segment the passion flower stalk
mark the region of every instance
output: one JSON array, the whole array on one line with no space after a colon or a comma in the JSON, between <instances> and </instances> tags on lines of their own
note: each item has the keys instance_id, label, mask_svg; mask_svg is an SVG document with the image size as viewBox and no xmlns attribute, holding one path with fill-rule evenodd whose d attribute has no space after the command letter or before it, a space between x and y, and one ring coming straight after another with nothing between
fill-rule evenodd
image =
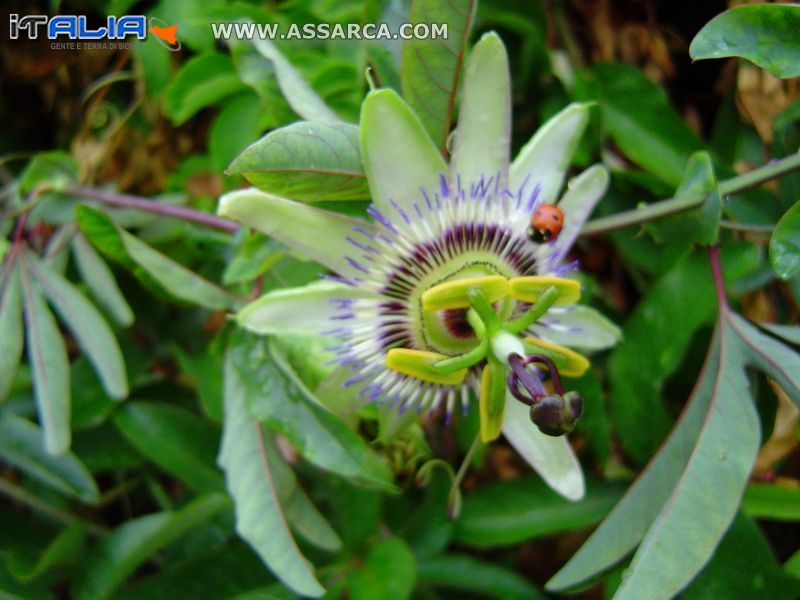
<instances>
[{"instance_id":1,"label":"passion flower stalk","mask_svg":"<svg viewBox=\"0 0 800 600\"><path fill-rule=\"evenodd\" d=\"M324 265L335 274L306 287L269 292L238 313L238 324L262 334L332 335L338 338L333 358L351 373L344 385L356 388L358 397L399 411L443 409L449 419L459 406L464 411L478 397L482 439L488 442L502 433L553 488L574 500L584 494L583 475L563 434L571 430L583 407L578 395L563 390L560 376L581 376L590 362L566 345L594 351L615 344L620 331L591 308L575 306L581 292L573 264L562 263L583 224L606 189L609 175L597 164L571 180L558 205L564 216L563 228L556 240L536 245L526 235L532 213L543 203L556 203L572 155L588 120L587 105L572 104L550 120L510 164L511 103L507 51L496 34L485 35L475 47L466 65L459 119L448 166L413 111L392 89L372 91L361 106L360 152L373 199L368 222L250 189L223 195L218 212L263 232Z\"/></svg>"}]
</instances>

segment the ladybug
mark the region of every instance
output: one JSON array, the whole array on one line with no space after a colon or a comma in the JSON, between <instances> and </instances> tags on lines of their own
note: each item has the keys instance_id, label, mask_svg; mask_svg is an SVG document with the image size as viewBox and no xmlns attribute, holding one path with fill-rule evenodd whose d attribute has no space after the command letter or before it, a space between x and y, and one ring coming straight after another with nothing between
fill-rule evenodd
<instances>
[{"instance_id":1,"label":"ladybug","mask_svg":"<svg viewBox=\"0 0 800 600\"><path fill-rule=\"evenodd\" d=\"M539 244L556 240L562 229L564 224L564 215L560 208L551 204L542 204L536 209L531 218L530 226L527 230L528 237L531 241Z\"/></svg>"}]
</instances>

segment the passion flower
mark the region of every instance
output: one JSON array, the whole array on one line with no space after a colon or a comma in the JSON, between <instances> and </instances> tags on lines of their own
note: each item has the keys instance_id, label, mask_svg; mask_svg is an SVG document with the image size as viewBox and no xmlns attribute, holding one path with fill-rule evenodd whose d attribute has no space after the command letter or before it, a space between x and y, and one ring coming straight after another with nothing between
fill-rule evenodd
<instances>
[{"instance_id":1,"label":"passion flower","mask_svg":"<svg viewBox=\"0 0 800 600\"><path fill-rule=\"evenodd\" d=\"M459 118L449 166L434 145L416 114L392 89L373 90L363 102L360 121L360 153L374 202L365 221L250 189L229 193L220 199L219 213L262 231L332 270L325 280L304 287L270 292L244 308L237 316L240 325L262 334L332 335L340 340L331 350L336 361L351 372L344 385L358 388L357 397L401 411L443 409L449 419L459 406L464 411L479 397L482 439L487 442L502 433L552 487L570 499L581 498L584 490L582 472L566 439L552 435L570 430L580 412L579 401L558 389L547 393L542 380L549 377L560 386L560 375L578 376L588 368L589 360L565 346L593 349L608 347L618 339L619 330L591 308L574 306L580 295L576 264L564 264L564 257L608 184L608 174L600 164L573 178L557 206L564 221L546 243L535 243L526 235L537 207L556 204L569 162L589 117L587 105L571 104L545 124L510 164L511 107L508 62L504 46L495 34L487 34L475 46L466 65ZM544 361L526 361L525 357L544 357Z\"/></svg>"}]
</instances>

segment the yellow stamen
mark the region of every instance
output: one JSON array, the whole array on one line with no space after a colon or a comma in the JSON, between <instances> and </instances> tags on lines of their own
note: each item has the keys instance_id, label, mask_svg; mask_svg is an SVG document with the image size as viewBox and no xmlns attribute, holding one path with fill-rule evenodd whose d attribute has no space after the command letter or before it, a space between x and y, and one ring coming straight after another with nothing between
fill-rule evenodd
<instances>
[{"instance_id":1,"label":"yellow stamen","mask_svg":"<svg viewBox=\"0 0 800 600\"><path fill-rule=\"evenodd\" d=\"M425 291L422 295L422 309L427 312L448 309L469 308L471 304L468 295L469 290L474 287L482 289L490 302L495 302L504 298L508 295L508 281L505 277L497 275L489 275L485 276L453 280L435 286Z\"/></svg>"},{"instance_id":2,"label":"yellow stamen","mask_svg":"<svg viewBox=\"0 0 800 600\"><path fill-rule=\"evenodd\" d=\"M568 348L533 337L526 337L525 340L526 345L535 347L538 353L546 356L553 360L561 375L569 377L579 377L583 375L589 367L590 363L588 359L582 355Z\"/></svg>"},{"instance_id":3,"label":"yellow stamen","mask_svg":"<svg viewBox=\"0 0 800 600\"><path fill-rule=\"evenodd\" d=\"M480 423L480 434L482 442L487 443L499 437L502 427L505 405L505 371L502 363L495 361L491 361L483 368L479 401Z\"/></svg>"},{"instance_id":4,"label":"yellow stamen","mask_svg":"<svg viewBox=\"0 0 800 600\"><path fill-rule=\"evenodd\" d=\"M544 291L551 286L556 288L559 295L554 304L558 306L575 304L580 297L580 283L575 280L551 276L528 276L508 279L508 294L518 300L530 303L535 303Z\"/></svg>"},{"instance_id":5,"label":"yellow stamen","mask_svg":"<svg viewBox=\"0 0 800 600\"><path fill-rule=\"evenodd\" d=\"M462 383L468 372L466 368L446 373L442 373L434 367L439 362L450 357L434 352L402 348L392 348L387 354L385 363L388 368L421 380L446 385L457 385Z\"/></svg>"}]
</instances>

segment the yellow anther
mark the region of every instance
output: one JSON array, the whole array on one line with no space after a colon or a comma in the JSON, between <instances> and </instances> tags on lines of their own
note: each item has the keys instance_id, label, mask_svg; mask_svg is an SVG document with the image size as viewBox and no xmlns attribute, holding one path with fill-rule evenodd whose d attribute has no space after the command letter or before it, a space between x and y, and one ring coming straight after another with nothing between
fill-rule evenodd
<instances>
[{"instance_id":1,"label":"yellow anther","mask_svg":"<svg viewBox=\"0 0 800 600\"><path fill-rule=\"evenodd\" d=\"M496 361L492 361L484 367L482 374L479 402L480 422L480 434L482 442L487 443L495 439L500 435L503 421L505 405L505 390L506 384L503 364Z\"/></svg>"},{"instance_id":2,"label":"yellow anther","mask_svg":"<svg viewBox=\"0 0 800 600\"><path fill-rule=\"evenodd\" d=\"M580 283L575 280L551 276L528 276L508 279L508 294L518 300L530 303L536 302L544 290L551 286L555 287L560 295L554 304L558 306L575 304L580 297Z\"/></svg>"},{"instance_id":3,"label":"yellow anther","mask_svg":"<svg viewBox=\"0 0 800 600\"><path fill-rule=\"evenodd\" d=\"M387 353L385 364L389 368L420 380L439 384L454 385L461 384L468 373L466 368L443 374L434 368L435 364L450 357L434 352L402 348L393 348Z\"/></svg>"},{"instance_id":4,"label":"yellow anther","mask_svg":"<svg viewBox=\"0 0 800 600\"><path fill-rule=\"evenodd\" d=\"M482 289L490 302L495 302L504 298L508 295L508 281L505 277L497 275L489 275L485 276L453 280L435 286L425 291L422 295L422 309L427 312L448 309L467 308L471 306L468 296L469 290L474 287Z\"/></svg>"},{"instance_id":5,"label":"yellow anther","mask_svg":"<svg viewBox=\"0 0 800 600\"><path fill-rule=\"evenodd\" d=\"M590 363L588 359L582 355L568 348L533 337L526 337L524 340L527 346L532 346L536 349L536 353L546 356L554 362L561 375L569 377L579 377L583 375L589 367ZM526 347L526 352L530 349Z\"/></svg>"}]
</instances>

